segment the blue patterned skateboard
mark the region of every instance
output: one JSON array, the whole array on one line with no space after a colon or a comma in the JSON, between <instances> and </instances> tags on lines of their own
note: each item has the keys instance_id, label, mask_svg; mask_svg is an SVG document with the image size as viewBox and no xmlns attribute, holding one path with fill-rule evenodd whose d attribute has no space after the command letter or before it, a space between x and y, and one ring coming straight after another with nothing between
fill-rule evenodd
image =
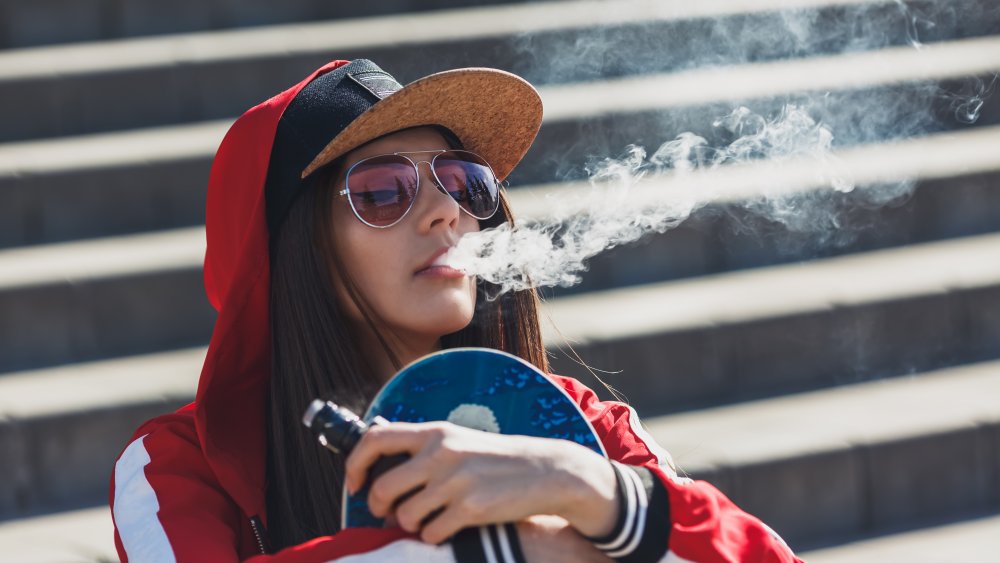
<instances>
[{"instance_id":1,"label":"blue patterned skateboard","mask_svg":"<svg viewBox=\"0 0 1000 563\"><path fill-rule=\"evenodd\" d=\"M581 444L606 457L606 453L589 422L565 390L532 365L513 355L486 348L457 348L425 356L404 368L383 386L362 418L369 424L377 415L391 421L415 422L444 421L480 430L505 434L567 439ZM368 491L367 486L350 496L344 489L342 527L383 527L383 521L370 514L366 502Z\"/></svg>"}]
</instances>

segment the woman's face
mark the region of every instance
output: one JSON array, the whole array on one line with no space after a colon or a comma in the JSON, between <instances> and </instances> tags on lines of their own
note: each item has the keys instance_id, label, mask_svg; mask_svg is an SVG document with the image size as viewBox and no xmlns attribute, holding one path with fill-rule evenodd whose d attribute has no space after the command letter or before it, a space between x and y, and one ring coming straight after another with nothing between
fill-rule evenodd
<instances>
[{"instance_id":1,"label":"woman's face","mask_svg":"<svg viewBox=\"0 0 1000 563\"><path fill-rule=\"evenodd\" d=\"M418 345L464 328L472 319L476 302L475 279L448 268L426 268L437 256L456 244L463 234L479 230L478 220L463 212L455 201L436 187L429 163L434 153L405 155L418 162L419 187L414 203L402 220L388 228L373 228L361 222L354 214L346 197L336 196L332 211L335 227L334 246L354 282L377 316L391 332ZM337 192L344 189L346 170L361 159L386 153L451 149L444 137L433 128L423 127L390 134L348 153L333 185ZM360 312L343 290L338 292L350 315L357 321L361 320Z\"/></svg>"}]
</instances>

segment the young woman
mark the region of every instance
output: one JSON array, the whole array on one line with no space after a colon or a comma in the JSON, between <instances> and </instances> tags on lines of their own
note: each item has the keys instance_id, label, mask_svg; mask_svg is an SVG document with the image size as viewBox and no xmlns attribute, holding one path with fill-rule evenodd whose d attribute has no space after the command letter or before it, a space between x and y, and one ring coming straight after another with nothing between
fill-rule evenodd
<instances>
[{"instance_id":1,"label":"young woman","mask_svg":"<svg viewBox=\"0 0 1000 563\"><path fill-rule=\"evenodd\" d=\"M677 477L667 455L643 430L633 409L619 402L602 402L576 380L555 376L592 423L612 461L568 441L491 434L443 423L392 423L373 427L346 460L320 448L299 422L305 407L318 396L362 411L377 389L402 366L430 352L457 346L485 346L513 353L547 372L534 291L513 292L493 301L483 298L486 284L447 266L440 257L464 234L512 220L500 183L524 155L541 125L541 103L536 91L519 77L491 69L463 69L430 75L403 88L370 60L332 61L290 89L246 112L229 130L213 162L207 204L206 290L219 314L194 403L141 425L119 457L112 476L111 499L117 549L123 561L563 561L797 561L786 545L760 521L738 509L710 484ZM368 501L374 515L387 517L387 527L339 529L341 490L361 487L368 468L380 456L404 452L412 458L374 480Z\"/></svg>"}]
</instances>

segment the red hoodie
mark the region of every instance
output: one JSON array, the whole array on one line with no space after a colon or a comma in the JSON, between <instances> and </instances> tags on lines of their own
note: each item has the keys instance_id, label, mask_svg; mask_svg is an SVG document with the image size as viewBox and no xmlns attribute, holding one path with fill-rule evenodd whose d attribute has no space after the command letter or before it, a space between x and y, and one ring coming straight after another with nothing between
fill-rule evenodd
<instances>
[{"instance_id":1,"label":"red hoodie","mask_svg":"<svg viewBox=\"0 0 1000 563\"><path fill-rule=\"evenodd\" d=\"M315 77L349 62L333 60L291 88L245 112L228 131L214 159L209 182L206 225L207 245L204 273L207 294L218 315L194 402L171 414L148 421L137 430L117 460L111 482L110 501L114 519L116 548L122 561L304 562L325 561L454 561L450 547L426 545L400 529L353 528L266 555L256 533L267 524L265 493L265 408L270 366L269 301L269 260L264 185L278 119L296 94ZM784 543L759 520L741 511L711 485L678 477L670 467L667 454L644 432L633 409L621 403L598 401L594 393L573 379L556 377L589 418L611 458L628 465L648 467L669 500L659 537L670 539L665 561L798 561Z\"/></svg>"}]
</instances>

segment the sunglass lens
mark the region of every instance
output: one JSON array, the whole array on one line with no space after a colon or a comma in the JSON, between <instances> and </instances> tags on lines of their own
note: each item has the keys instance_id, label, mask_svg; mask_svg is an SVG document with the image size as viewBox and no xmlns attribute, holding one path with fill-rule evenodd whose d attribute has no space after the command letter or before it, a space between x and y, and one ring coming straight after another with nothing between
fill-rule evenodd
<instances>
[{"instance_id":1,"label":"sunglass lens","mask_svg":"<svg viewBox=\"0 0 1000 563\"><path fill-rule=\"evenodd\" d=\"M444 189L464 208L473 216L479 219L488 219L496 212L499 202L499 185L489 165L478 155L465 151L449 151L436 156L434 160L434 173Z\"/></svg>"},{"instance_id":2,"label":"sunglass lens","mask_svg":"<svg viewBox=\"0 0 1000 563\"><path fill-rule=\"evenodd\" d=\"M384 155L371 158L360 162L350 169L346 181L348 190L353 208L362 220L371 225L381 227L392 225L404 215L412 204L417 190L417 176L413 164L402 156L392 155Z\"/></svg>"}]
</instances>

